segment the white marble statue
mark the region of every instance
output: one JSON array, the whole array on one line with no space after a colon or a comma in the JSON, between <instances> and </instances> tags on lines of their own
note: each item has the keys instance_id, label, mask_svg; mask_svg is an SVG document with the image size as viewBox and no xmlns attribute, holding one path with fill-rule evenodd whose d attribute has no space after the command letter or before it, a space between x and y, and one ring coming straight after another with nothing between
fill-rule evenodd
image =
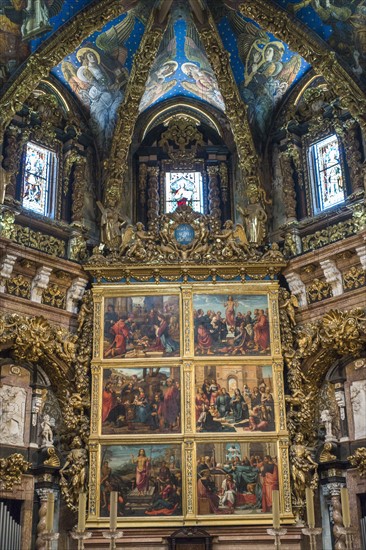
<instances>
[{"instance_id":1,"label":"white marble statue","mask_svg":"<svg viewBox=\"0 0 366 550\"><path fill-rule=\"evenodd\" d=\"M366 409L366 381L364 380L352 382L350 390L354 425L354 430L355 432L354 437L356 440L366 438L366 417L365 413Z\"/></svg>"},{"instance_id":2,"label":"white marble statue","mask_svg":"<svg viewBox=\"0 0 366 550\"><path fill-rule=\"evenodd\" d=\"M4 384L0 388L0 444L19 446L25 445L24 438L25 413L26 405L26 389L19 387L11 386Z\"/></svg>"},{"instance_id":3,"label":"white marble statue","mask_svg":"<svg viewBox=\"0 0 366 550\"><path fill-rule=\"evenodd\" d=\"M45 414L41 423L41 436L42 446L47 446L45 447L52 446L53 444L53 436L52 425L53 421L48 414Z\"/></svg>"},{"instance_id":4,"label":"white marble statue","mask_svg":"<svg viewBox=\"0 0 366 550\"><path fill-rule=\"evenodd\" d=\"M335 441L336 439L332 431L332 417L329 410L327 409L326 409L321 412L321 421L324 423L326 432L325 439L325 441Z\"/></svg>"}]
</instances>

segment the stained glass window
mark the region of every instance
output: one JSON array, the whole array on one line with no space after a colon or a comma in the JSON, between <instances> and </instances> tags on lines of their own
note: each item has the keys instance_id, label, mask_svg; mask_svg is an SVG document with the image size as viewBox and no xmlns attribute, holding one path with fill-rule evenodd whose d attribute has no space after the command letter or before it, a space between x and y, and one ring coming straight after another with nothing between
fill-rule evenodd
<instances>
[{"instance_id":1,"label":"stained glass window","mask_svg":"<svg viewBox=\"0 0 366 550\"><path fill-rule=\"evenodd\" d=\"M187 204L192 207L193 210L200 213L204 213L202 182L202 174L199 172L166 172L165 189L165 213L173 212L177 207L179 202L186 200Z\"/></svg>"},{"instance_id":2,"label":"stained glass window","mask_svg":"<svg viewBox=\"0 0 366 550\"><path fill-rule=\"evenodd\" d=\"M340 154L337 136L332 135L312 145L311 150L313 157L313 161L315 173L315 181L317 196L317 209L322 211L343 202L345 198L344 189L344 178L340 158Z\"/></svg>"},{"instance_id":3,"label":"stained glass window","mask_svg":"<svg viewBox=\"0 0 366 550\"><path fill-rule=\"evenodd\" d=\"M24 173L23 178L22 195L21 199L23 207L46 216L51 215L52 211L51 196L52 181L56 165L56 154L48 149L31 142L28 142L26 146Z\"/></svg>"}]
</instances>

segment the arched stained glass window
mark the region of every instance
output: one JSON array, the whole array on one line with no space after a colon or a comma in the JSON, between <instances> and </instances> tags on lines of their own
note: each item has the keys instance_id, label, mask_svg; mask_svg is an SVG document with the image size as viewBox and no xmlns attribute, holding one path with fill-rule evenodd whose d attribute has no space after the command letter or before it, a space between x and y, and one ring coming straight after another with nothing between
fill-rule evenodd
<instances>
[{"instance_id":1,"label":"arched stained glass window","mask_svg":"<svg viewBox=\"0 0 366 550\"><path fill-rule=\"evenodd\" d=\"M29 141L26 146L22 185L21 202L23 207L45 216L52 216L54 211L54 195L56 178L57 158L56 153L44 147Z\"/></svg>"},{"instance_id":2,"label":"arched stained glass window","mask_svg":"<svg viewBox=\"0 0 366 550\"><path fill-rule=\"evenodd\" d=\"M345 185L344 176L342 168L340 151L337 136L334 134L313 144L310 149L311 161L313 168L313 172L315 199L315 210L320 212L344 202L345 198Z\"/></svg>"},{"instance_id":3,"label":"arched stained glass window","mask_svg":"<svg viewBox=\"0 0 366 550\"><path fill-rule=\"evenodd\" d=\"M188 204L193 210L200 213L204 213L203 196L203 189L202 176L201 172L196 171L194 172L165 172L165 212L168 213L173 212L182 200Z\"/></svg>"}]
</instances>

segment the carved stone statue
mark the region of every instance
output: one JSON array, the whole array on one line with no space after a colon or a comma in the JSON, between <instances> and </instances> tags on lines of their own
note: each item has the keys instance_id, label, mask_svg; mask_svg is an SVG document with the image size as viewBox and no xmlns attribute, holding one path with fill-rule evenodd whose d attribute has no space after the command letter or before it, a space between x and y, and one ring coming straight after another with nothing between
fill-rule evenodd
<instances>
[{"instance_id":1,"label":"carved stone statue","mask_svg":"<svg viewBox=\"0 0 366 550\"><path fill-rule=\"evenodd\" d=\"M0 390L0 444L20 446L24 446L24 431L25 415L26 393L25 389L20 387L11 386L3 384Z\"/></svg>"},{"instance_id":2,"label":"carved stone statue","mask_svg":"<svg viewBox=\"0 0 366 550\"><path fill-rule=\"evenodd\" d=\"M42 446L52 446L53 444L53 433L51 425L52 421L49 415L45 414L43 417L43 421L41 423L41 436Z\"/></svg>"},{"instance_id":3,"label":"carved stone statue","mask_svg":"<svg viewBox=\"0 0 366 550\"><path fill-rule=\"evenodd\" d=\"M321 412L321 421L324 423L326 432L325 439L325 441L332 441L336 439L332 432L332 417L329 410L327 409L326 409Z\"/></svg>"},{"instance_id":4,"label":"carved stone statue","mask_svg":"<svg viewBox=\"0 0 366 550\"><path fill-rule=\"evenodd\" d=\"M97 204L102 214L101 219L101 239L102 243L106 245L111 250L117 249L120 243L121 237L121 231L122 227L126 222L122 217L117 207L116 200L112 201L110 206L104 207L100 201L97 201Z\"/></svg>"},{"instance_id":5,"label":"carved stone statue","mask_svg":"<svg viewBox=\"0 0 366 550\"><path fill-rule=\"evenodd\" d=\"M86 491L86 476L87 454L86 449L82 448L82 443L80 437L76 436L73 440L71 446L71 450L67 456L65 464L60 470L61 479L60 482L61 490L67 504L72 510L76 510L79 493Z\"/></svg>"}]
</instances>

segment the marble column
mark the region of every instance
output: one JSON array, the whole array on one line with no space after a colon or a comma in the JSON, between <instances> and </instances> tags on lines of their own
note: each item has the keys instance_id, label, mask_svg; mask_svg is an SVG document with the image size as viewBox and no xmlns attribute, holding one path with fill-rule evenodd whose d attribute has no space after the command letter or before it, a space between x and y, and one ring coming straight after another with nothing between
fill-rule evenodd
<instances>
[{"instance_id":1,"label":"marble column","mask_svg":"<svg viewBox=\"0 0 366 550\"><path fill-rule=\"evenodd\" d=\"M323 495L325 496L327 501L332 529L334 550L347 550L345 535L341 534L341 531L343 527L342 508L340 493L341 488L346 484L335 480L335 482L329 482L322 486Z\"/></svg>"}]
</instances>

